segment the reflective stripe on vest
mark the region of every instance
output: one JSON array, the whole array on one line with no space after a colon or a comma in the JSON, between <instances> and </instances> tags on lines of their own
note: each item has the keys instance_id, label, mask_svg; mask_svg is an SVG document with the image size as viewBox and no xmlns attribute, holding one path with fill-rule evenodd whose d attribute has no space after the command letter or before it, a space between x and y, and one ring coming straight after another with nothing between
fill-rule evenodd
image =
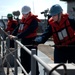
<instances>
[{"instance_id":1,"label":"reflective stripe on vest","mask_svg":"<svg viewBox=\"0 0 75 75\"><path fill-rule=\"evenodd\" d=\"M39 18L38 20L36 16L32 15L30 16L25 20L23 20L25 19L21 20L22 24L20 24L18 32L22 32L28 28L33 19L37 19L36 20L39 21ZM36 36L37 35L37 31L38 27L34 30L35 31L24 38L31 38Z\"/></svg>"}]
</instances>

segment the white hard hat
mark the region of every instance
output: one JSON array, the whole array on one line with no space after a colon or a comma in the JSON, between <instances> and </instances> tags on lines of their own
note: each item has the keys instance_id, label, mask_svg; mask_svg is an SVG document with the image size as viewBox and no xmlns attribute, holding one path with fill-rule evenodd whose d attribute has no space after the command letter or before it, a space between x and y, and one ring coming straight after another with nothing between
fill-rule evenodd
<instances>
[{"instance_id":1,"label":"white hard hat","mask_svg":"<svg viewBox=\"0 0 75 75\"><path fill-rule=\"evenodd\" d=\"M31 12L31 8L28 6L23 6L22 9L22 14L29 14L27 13Z\"/></svg>"}]
</instances>

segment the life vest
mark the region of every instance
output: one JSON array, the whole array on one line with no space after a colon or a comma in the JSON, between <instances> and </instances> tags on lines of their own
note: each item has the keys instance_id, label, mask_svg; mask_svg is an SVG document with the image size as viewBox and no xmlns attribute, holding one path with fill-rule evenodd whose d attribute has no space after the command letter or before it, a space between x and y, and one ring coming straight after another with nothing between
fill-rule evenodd
<instances>
[{"instance_id":1,"label":"life vest","mask_svg":"<svg viewBox=\"0 0 75 75\"><path fill-rule=\"evenodd\" d=\"M5 30L6 32L9 31L10 33L11 34L14 29L13 27L12 29L12 25L15 24L17 27L17 23L18 24L16 20L10 20L12 21L8 20L7 26Z\"/></svg>"},{"instance_id":2,"label":"life vest","mask_svg":"<svg viewBox=\"0 0 75 75\"><path fill-rule=\"evenodd\" d=\"M30 16L29 17L25 19L26 18L22 17L21 23L19 27L18 32L20 33L26 30L30 25L33 19L36 19L39 23L40 21L37 17L36 15L30 14ZM24 38L28 38L35 37L37 35L37 31L38 27L34 30L35 31Z\"/></svg>"},{"instance_id":3,"label":"life vest","mask_svg":"<svg viewBox=\"0 0 75 75\"><path fill-rule=\"evenodd\" d=\"M61 20L59 24L55 22L54 22L52 18L49 19L49 22L52 27L53 35L54 43L57 45L66 46L74 42L75 42L75 32L72 28L68 19L68 14L64 14L64 16L63 14Z\"/></svg>"}]
</instances>

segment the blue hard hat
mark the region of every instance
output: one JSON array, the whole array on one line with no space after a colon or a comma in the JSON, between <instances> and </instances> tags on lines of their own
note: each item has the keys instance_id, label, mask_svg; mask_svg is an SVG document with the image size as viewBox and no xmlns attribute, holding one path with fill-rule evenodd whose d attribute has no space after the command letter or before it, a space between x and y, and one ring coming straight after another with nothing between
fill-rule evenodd
<instances>
[{"instance_id":1,"label":"blue hard hat","mask_svg":"<svg viewBox=\"0 0 75 75\"><path fill-rule=\"evenodd\" d=\"M53 16L58 14L62 12L63 11L62 7L58 4L56 4L52 6L49 12L50 15Z\"/></svg>"}]
</instances>

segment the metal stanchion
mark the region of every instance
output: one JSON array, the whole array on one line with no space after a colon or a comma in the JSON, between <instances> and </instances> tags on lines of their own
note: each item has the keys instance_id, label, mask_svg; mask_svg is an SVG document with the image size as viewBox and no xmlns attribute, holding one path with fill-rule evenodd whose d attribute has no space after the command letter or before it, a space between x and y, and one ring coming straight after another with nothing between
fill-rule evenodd
<instances>
[{"instance_id":1,"label":"metal stanchion","mask_svg":"<svg viewBox=\"0 0 75 75\"><path fill-rule=\"evenodd\" d=\"M36 49L31 49L31 75L36 75L36 61L33 57L34 54L36 54ZM34 67L34 68L33 69L33 67Z\"/></svg>"}]
</instances>

